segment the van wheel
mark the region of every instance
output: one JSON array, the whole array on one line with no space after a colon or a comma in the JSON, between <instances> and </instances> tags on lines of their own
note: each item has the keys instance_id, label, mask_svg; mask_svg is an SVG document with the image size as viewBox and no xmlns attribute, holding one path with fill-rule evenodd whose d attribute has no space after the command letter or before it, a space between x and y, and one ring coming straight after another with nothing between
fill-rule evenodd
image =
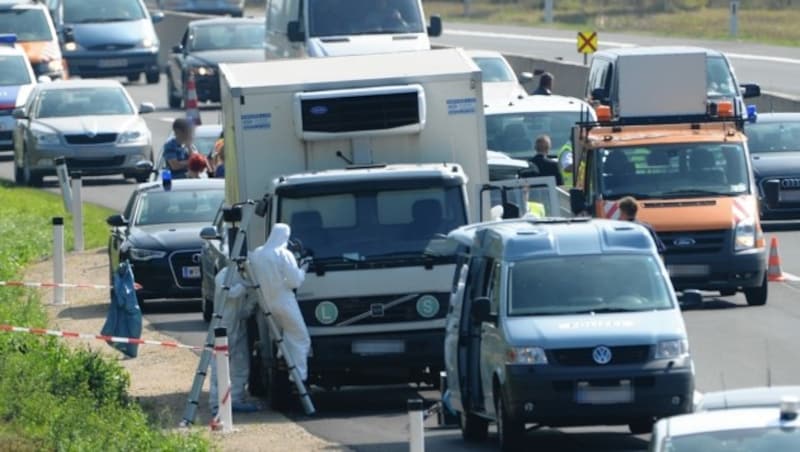
<instances>
[{"instance_id":1,"label":"van wheel","mask_svg":"<svg viewBox=\"0 0 800 452\"><path fill-rule=\"evenodd\" d=\"M629 429L631 433L635 435L639 435L648 434L652 432L654 420L652 419L645 419L643 420L639 420L628 424Z\"/></svg>"},{"instance_id":2,"label":"van wheel","mask_svg":"<svg viewBox=\"0 0 800 452\"><path fill-rule=\"evenodd\" d=\"M156 70L156 71L147 72L145 75L146 75L146 80L147 84L158 84L160 80L160 72Z\"/></svg>"},{"instance_id":3,"label":"van wheel","mask_svg":"<svg viewBox=\"0 0 800 452\"><path fill-rule=\"evenodd\" d=\"M476 442L485 441L488 436L488 421L484 418L468 413L460 412L460 425L462 433L462 437L465 441Z\"/></svg>"},{"instance_id":4,"label":"van wheel","mask_svg":"<svg viewBox=\"0 0 800 452\"><path fill-rule=\"evenodd\" d=\"M495 393L496 407L497 427L499 444L502 451L515 451L521 446L525 430L525 426L524 422L514 419L512 415L508 410L502 388Z\"/></svg>"},{"instance_id":5,"label":"van wheel","mask_svg":"<svg viewBox=\"0 0 800 452\"><path fill-rule=\"evenodd\" d=\"M127 75L127 79L129 83L134 83L138 82L140 78L140 74L138 73L134 73L136 74L129 74Z\"/></svg>"},{"instance_id":6,"label":"van wheel","mask_svg":"<svg viewBox=\"0 0 800 452\"><path fill-rule=\"evenodd\" d=\"M768 291L768 282L766 272L765 273L761 286L757 287L749 288L745 288L744 292L747 303L750 306L760 306L765 305L767 301Z\"/></svg>"}]
</instances>

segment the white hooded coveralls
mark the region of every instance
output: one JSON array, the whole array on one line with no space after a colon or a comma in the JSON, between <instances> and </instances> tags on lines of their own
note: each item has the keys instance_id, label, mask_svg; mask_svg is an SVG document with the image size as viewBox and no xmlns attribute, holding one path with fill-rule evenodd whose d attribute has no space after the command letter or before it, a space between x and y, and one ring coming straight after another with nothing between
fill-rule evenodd
<instances>
[{"instance_id":1,"label":"white hooded coveralls","mask_svg":"<svg viewBox=\"0 0 800 452\"><path fill-rule=\"evenodd\" d=\"M305 278L305 268L300 268L293 254L288 248L288 241L291 233L290 226L278 222L273 228L265 244L257 248L251 253L249 258L254 278L263 289L267 306L283 336L284 344L303 380L307 380L307 358L310 352L311 342L309 334L293 290L301 286Z\"/></svg>"}]
</instances>

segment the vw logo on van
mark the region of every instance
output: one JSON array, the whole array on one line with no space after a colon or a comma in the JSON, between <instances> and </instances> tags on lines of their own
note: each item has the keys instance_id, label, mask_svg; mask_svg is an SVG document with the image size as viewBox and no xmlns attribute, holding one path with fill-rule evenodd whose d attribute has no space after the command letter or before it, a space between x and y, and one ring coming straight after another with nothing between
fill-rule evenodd
<instances>
[{"instance_id":1,"label":"vw logo on van","mask_svg":"<svg viewBox=\"0 0 800 452\"><path fill-rule=\"evenodd\" d=\"M592 353L592 357L595 363L602 365L608 364L612 358L612 352L608 347L604 346L599 346L594 349Z\"/></svg>"},{"instance_id":2,"label":"vw logo on van","mask_svg":"<svg viewBox=\"0 0 800 452\"><path fill-rule=\"evenodd\" d=\"M680 237L673 240L673 244L678 247L686 247L691 246L696 244L695 240L689 237Z\"/></svg>"},{"instance_id":3,"label":"vw logo on van","mask_svg":"<svg viewBox=\"0 0 800 452\"><path fill-rule=\"evenodd\" d=\"M310 112L312 114L317 116L326 114L328 112L328 108L326 106L322 105L319 105L311 107Z\"/></svg>"}]
</instances>

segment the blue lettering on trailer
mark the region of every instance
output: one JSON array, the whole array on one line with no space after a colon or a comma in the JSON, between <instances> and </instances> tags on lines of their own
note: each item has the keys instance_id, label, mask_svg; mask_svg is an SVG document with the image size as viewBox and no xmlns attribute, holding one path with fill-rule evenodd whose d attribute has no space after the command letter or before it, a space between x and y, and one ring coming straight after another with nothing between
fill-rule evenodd
<instances>
[{"instance_id":1,"label":"blue lettering on trailer","mask_svg":"<svg viewBox=\"0 0 800 452\"><path fill-rule=\"evenodd\" d=\"M464 98L460 99L447 99L448 115L465 114L471 114L476 112L476 106L477 102L476 98Z\"/></svg>"},{"instance_id":2,"label":"blue lettering on trailer","mask_svg":"<svg viewBox=\"0 0 800 452\"><path fill-rule=\"evenodd\" d=\"M241 115L241 120L242 126L244 130L261 129L271 129L271 113L260 113L258 114L251 114Z\"/></svg>"}]
</instances>

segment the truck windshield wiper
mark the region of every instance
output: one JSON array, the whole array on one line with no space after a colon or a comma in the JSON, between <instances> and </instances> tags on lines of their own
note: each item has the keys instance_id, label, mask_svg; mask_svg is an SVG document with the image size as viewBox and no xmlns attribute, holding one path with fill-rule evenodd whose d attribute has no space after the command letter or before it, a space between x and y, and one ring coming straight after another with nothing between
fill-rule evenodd
<instances>
[{"instance_id":1,"label":"truck windshield wiper","mask_svg":"<svg viewBox=\"0 0 800 452\"><path fill-rule=\"evenodd\" d=\"M697 189L680 189L682 190L677 190L665 192L659 195L665 197L675 197L687 195L690 196L694 195L697 196L731 196L735 194L711 190Z\"/></svg>"},{"instance_id":2,"label":"truck windshield wiper","mask_svg":"<svg viewBox=\"0 0 800 452\"><path fill-rule=\"evenodd\" d=\"M619 197L620 198L624 196L631 196L635 198L636 199L647 199L652 198L652 194L638 193L630 193L618 194L614 193L616 194L604 194L604 198L608 199L609 198L615 198Z\"/></svg>"}]
</instances>

